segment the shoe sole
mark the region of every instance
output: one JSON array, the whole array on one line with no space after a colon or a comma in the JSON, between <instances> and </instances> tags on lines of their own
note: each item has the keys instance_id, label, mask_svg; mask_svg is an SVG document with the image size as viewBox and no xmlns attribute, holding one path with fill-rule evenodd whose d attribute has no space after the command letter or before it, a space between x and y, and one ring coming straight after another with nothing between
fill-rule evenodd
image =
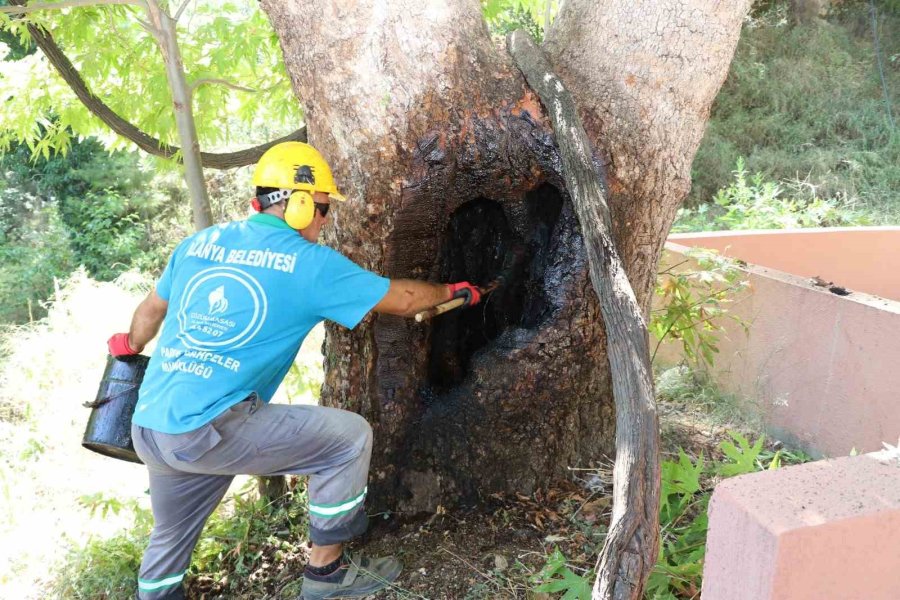
<instances>
[{"instance_id":1,"label":"shoe sole","mask_svg":"<svg viewBox=\"0 0 900 600\"><path fill-rule=\"evenodd\" d=\"M354 591L351 596L346 593L336 592L330 592L323 595L314 594L312 595L303 594L300 600L333 600L362 598L388 587L396 580L402 570L402 564L395 571L383 577L381 581L374 582L372 586L359 590Z\"/></svg>"}]
</instances>

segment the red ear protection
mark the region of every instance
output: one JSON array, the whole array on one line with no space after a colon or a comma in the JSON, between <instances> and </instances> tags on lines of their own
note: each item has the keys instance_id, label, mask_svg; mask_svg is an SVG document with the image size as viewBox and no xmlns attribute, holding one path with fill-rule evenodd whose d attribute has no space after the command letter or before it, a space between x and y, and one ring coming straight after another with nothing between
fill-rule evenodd
<instances>
[{"instance_id":1,"label":"red ear protection","mask_svg":"<svg viewBox=\"0 0 900 600\"><path fill-rule=\"evenodd\" d=\"M260 212L262 211L262 207L258 199L259 198L253 197L250 202L252 207L256 212Z\"/></svg>"}]
</instances>

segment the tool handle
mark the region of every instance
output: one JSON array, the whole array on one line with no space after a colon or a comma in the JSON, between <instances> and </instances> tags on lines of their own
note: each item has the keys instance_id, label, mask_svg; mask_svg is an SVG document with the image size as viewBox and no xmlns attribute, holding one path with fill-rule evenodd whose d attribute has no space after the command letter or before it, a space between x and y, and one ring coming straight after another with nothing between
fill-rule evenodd
<instances>
[{"instance_id":1,"label":"tool handle","mask_svg":"<svg viewBox=\"0 0 900 600\"><path fill-rule=\"evenodd\" d=\"M435 307L420 312L415 315L415 322L421 322L462 306L465 304L466 298L455 298L450 300L435 306Z\"/></svg>"}]
</instances>

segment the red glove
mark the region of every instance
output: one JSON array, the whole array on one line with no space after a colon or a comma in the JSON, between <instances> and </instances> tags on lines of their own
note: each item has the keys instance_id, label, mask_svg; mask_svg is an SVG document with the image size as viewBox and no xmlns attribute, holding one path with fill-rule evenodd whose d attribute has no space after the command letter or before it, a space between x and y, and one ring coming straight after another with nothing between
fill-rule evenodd
<instances>
[{"instance_id":1,"label":"red glove","mask_svg":"<svg viewBox=\"0 0 900 600\"><path fill-rule=\"evenodd\" d=\"M113 356L121 356L138 354L138 352L130 347L128 339L128 333L117 333L110 337L108 341L108 346L109 354Z\"/></svg>"},{"instance_id":2,"label":"red glove","mask_svg":"<svg viewBox=\"0 0 900 600\"><path fill-rule=\"evenodd\" d=\"M459 282L455 283L447 284L453 298L464 298L465 300L464 307L476 305L480 302L481 294L479 288L468 282Z\"/></svg>"}]
</instances>

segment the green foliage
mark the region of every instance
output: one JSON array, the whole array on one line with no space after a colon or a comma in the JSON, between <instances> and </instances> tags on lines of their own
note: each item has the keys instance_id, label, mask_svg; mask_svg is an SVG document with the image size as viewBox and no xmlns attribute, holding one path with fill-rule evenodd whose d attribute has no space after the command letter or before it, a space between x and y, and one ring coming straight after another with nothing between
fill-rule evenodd
<instances>
[{"instance_id":1,"label":"green foliage","mask_svg":"<svg viewBox=\"0 0 900 600\"><path fill-rule=\"evenodd\" d=\"M74 140L67 153L34 158L26 145L18 143L0 158L0 171L5 175L0 184L0 322L22 322L44 315L41 303L53 293L54 279L66 278L78 265L84 265L95 279L112 280L124 271L135 268L157 273L162 267L175 240L175 205L166 194L154 189L152 176L133 153L118 152L110 154L94 139Z\"/></svg>"},{"instance_id":2,"label":"green foliage","mask_svg":"<svg viewBox=\"0 0 900 600\"><path fill-rule=\"evenodd\" d=\"M18 37L8 30L0 29L0 60L17 60L34 53L37 49L35 45L27 42L23 43ZM0 0L0 6L8 5L4 0Z\"/></svg>"},{"instance_id":3,"label":"green foliage","mask_svg":"<svg viewBox=\"0 0 900 600\"><path fill-rule=\"evenodd\" d=\"M765 180L763 174L758 172L749 178L743 157L738 157L733 183L715 193L712 204L704 203L693 209L687 208L679 209L673 231L677 232L688 231L763 229L843 226L867 224L867 218L858 214L845 204L832 200L823 200L816 195L815 187L801 182L795 184L793 197L785 197L784 185Z\"/></svg>"},{"instance_id":4,"label":"green foliage","mask_svg":"<svg viewBox=\"0 0 900 600\"><path fill-rule=\"evenodd\" d=\"M742 321L728 312L727 305L735 301L749 285L744 273L736 262L711 250L691 249L687 255L697 263L697 269L687 268L681 269L676 265L660 273L657 281L656 294L662 299L658 307L652 311L648 328L658 340L653 357L664 339L669 338L681 341L684 355L691 363L713 366L714 354L718 353L718 337L725 329L716 319L726 318L734 320L743 325Z\"/></svg>"},{"instance_id":5,"label":"green foliage","mask_svg":"<svg viewBox=\"0 0 900 600\"><path fill-rule=\"evenodd\" d=\"M34 219L33 228L22 230L13 240L4 235L0 247L0 322L7 323L25 322L41 316L46 312L41 303L53 294L55 281L68 275L75 266L75 259L69 243L68 235L55 208L51 206L44 210L39 219Z\"/></svg>"},{"instance_id":6,"label":"green foliage","mask_svg":"<svg viewBox=\"0 0 900 600\"><path fill-rule=\"evenodd\" d=\"M890 129L874 51L867 1L849 2L825 22L791 26L786 1L761 3L753 19L745 25L728 77L714 104L707 131L693 164L692 191L685 205L695 208L710 200L731 177L730 172L739 156L746 157L746 170L761 173L766 180L804 182L806 198L817 197L828 201L842 213L844 207L865 212L874 224L896 224L900 219L896 182L900 180L900 134ZM879 28L888 85L896 114L900 88L896 69L900 48L900 14L881 10Z\"/></svg>"},{"instance_id":7,"label":"green foliage","mask_svg":"<svg viewBox=\"0 0 900 600\"><path fill-rule=\"evenodd\" d=\"M296 554L307 538L306 488L300 484L293 489L284 503L269 503L255 494L256 479L250 479L240 493L236 494L230 498L231 507L221 508L210 518L194 552L190 571L191 575L204 574L222 583L218 592L227 597L236 597L240 591L245 594L249 575L259 569L263 562L282 563L288 555ZM250 598L260 594L249 594Z\"/></svg>"},{"instance_id":8,"label":"green foliage","mask_svg":"<svg viewBox=\"0 0 900 600\"><path fill-rule=\"evenodd\" d=\"M303 364L295 361L291 366L283 384L289 398L294 398L307 395L316 400L319 400L323 378L321 365L317 369L315 365Z\"/></svg>"},{"instance_id":9,"label":"green foliage","mask_svg":"<svg viewBox=\"0 0 900 600\"><path fill-rule=\"evenodd\" d=\"M754 443L738 432L727 431L732 441L723 441L719 447L720 454L715 460L707 460L702 454L695 459L679 448L677 460L662 460L659 513L660 523L660 544L658 560L648 580L644 596L648 600L685 600L698 597L701 588L708 527L707 509L714 485L722 478L775 468L788 464L797 464L811 460L805 453L783 450L772 451L765 449L762 435ZM578 573L558 548L546 557L545 565L529 579L532 592L552 594L557 598L572 600L590 599L594 575L591 571Z\"/></svg>"},{"instance_id":10,"label":"green foliage","mask_svg":"<svg viewBox=\"0 0 900 600\"><path fill-rule=\"evenodd\" d=\"M106 598L110 600L133 598L136 592L137 574L142 556L147 544L152 526L152 513L133 499L125 502L99 494L81 497L80 503L87 508L92 516L97 515L105 518L108 513L118 514L124 511L130 512L134 515L133 527L121 534L108 539L90 539L84 546L71 548L52 586L55 597L81 599Z\"/></svg>"},{"instance_id":11,"label":"green foliage","mask_svg":"<svg viewBox=\"0 0 900 600\"><path fill-rule=\"evenodd\" d=\"M559 549L555 549L539 572L530 578L530 582L536 586L532 589L536 592L551 593L561 593L561 600L590 600L593 575L589 572L583 575L576 574L567 564L566 558Z\"/></svg>"},{"instance_id":12,"label":"green foliage","mask_svg":"<svg viewBox=\"0 0 900 600\"><path fill-rule=\"evenodd\" d=\"M268 140L294 128L302 117L290 87L277 39L265 15L252 0L216 2L190 2L178 23L179 44L188 81L194 85L193 106L201 147ZM74 8L67 11L37 11L14 21L0 14L0 27L26 45L31 42L25 25L30 22L45 26L94 92L117 113L153 137L178 146L172 102L160 52L153 37L138 22L147 17L141 9L130 6L100 5ZM52 150L65 150L73 136L110 135L106 127L87 110L40 52L17 59L0 62L0 85L5 91L4 110L0 115L0 149L17 140L25 143L34 154L49 158ZM100 39L96 35L97 30L105 33Z\"/></svg>"},{"instance_id":13,"label":"green foliage","mask_svg":"<svg viewBox=\"0 0 900 600\"><path fill-rule=\"evenodd\" d=\"M722 461L705 461L702 454L694 461L681 449L677 461L663 461L661 467L660 522L660 552L658 561L648 581L644 596L649 600L672 600L697 597L700 591L708 523L707 509L716 477L729 477L808 461L809 457L799 452L778 451L774 453L764 450L764 436L752 443L738 432L728 431L734 443L725 440L718 446L723 455Z\"/></svg>"},{"instance_id":14,"label":"green foliage","mask_svg":"<svg viewBox=\"0 0 900 600\"><path fill-rule=\"evenodd\" d=\"M109 190L104 193L89 192L83 196L70 198L61 205L62 218L70 232L71 246L79 263L85 266L91 276L100 280L111 280L125 270L136 267L142 270L150 270L154 265L146 244L147 233L140 225L139 215L129 204L129 200L113 190Z\"/></svg>"},{"instance_id":15,"label":"green foliage","mask_svg":"<svg viewBox=\"0 0 900 600\"><path fill-rule=\"evenodd\" d=\"M737 444L727 441L721 443L720 448L728 460L718 468L718 473L726 477L744 474L760 470L760 455L763 448L764 440L762 436L752 445L747 439L738 433L729 431L729 435Z\"/></svg>"},{"instance_id":16,"label":"green foliage","mask_svg":"<svg viewBox=\"0 0 900 600\"><path fill-rule=\"evenodd\" d=\"M192 556L192 561L186 577L187 585L200 574L215 581L214 597L262 597L264 593L252 575L267 563L280 571L288 558L300 553L300 545L307 539L306 496L305 486L297 485L283 504L273 505L257 498L254 491L255 481L251 478L243 489L220 505L210 518ZM126 511L134 515L133 528L109 539L92 539L82 546L73 547L57 575L53 588L58 597L92 599L126 600L134 597L138 570L152 527L152 513L135 500L122 501L99 493L81 498L81 504L101 518Z\"/></svg>"},{"instance_id":17,"label":"green foliage","mask_svg":"<svg viewBox=\"0 0 900 600\"><path fill-rule=\"evenodd\" d=\"M558 3L554 0L481 0L482 13L492 35L496 37L502 37L518 29L524 29L538 42L542 41L547 20L551 21L558 11Z\"/></svg>"}]
</instances>

